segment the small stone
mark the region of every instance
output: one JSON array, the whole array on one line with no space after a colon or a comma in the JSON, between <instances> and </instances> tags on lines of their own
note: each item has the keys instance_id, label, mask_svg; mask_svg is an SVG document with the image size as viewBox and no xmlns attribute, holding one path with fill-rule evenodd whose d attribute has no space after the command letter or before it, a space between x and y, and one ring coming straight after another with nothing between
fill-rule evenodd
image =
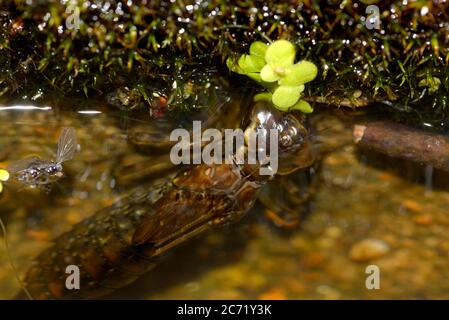
<instances>
[{"instance_id":1,"label":"small stone","mask_svg":"<svg viewBox=\"0 0 449 320\"><path fill-rule=\"evenodd\" d=\"M305 254L301 260L303 261L304 265L308 268L317 268L321 266L326 262L326 258L322 253L318 252L312 252Z\"/></svg>"},{"instance_id":2,"label":"small stone","mask_svg":"<svg viewBox=\"0 0 449 320\"><path fill-rule=\"evenodd\" d=\"M26 234L32 238L37 240L40 241L49 241L50 237L50 234L46 231L40 231L36 230L30 229L26 231Z\"/></svg>"},{"instance_id":3,"label":"small stone","mask_svg":"<svg viewBox=\"0 0 449 320\"><path fill-rule=\"evenodd\" d=\"M337 290L329 286L325 285L319 285L316 290L319 294L323 295L324 299L329 300L336 300L341 298L341 293Z\"/></svg>"},{"instance_id":4,"label":"small stone","mask_svg":"<svg viewBox=\"0 0 449 320\"><path fill-rule=\"evenodd\" d=\"M281 289L277 288L273 288L273 289L267 291L258 296L258 299L261 300L286 300L287 298L285 294Z\"/></svg>"},{"instance_id":5,"label":"small stone","mask_svg":"<svg viewBox=\"0 0 449 320\"><path fill-rule=\"evenodd\" d=\"M326 228L325 233L325 235L331 238L335 239L340 238L343 233L341 229L339 227L335 226L331 226L331 227Z\"/></svg>"},{"instance_id":6,"label":"small stone","mask_svg":"<svg viewBox=\"0 0 449 320\"><path fill-rule=\"evenodd\" d=\"M378 258L382 257L390 251L389 245L385 242L381 240L375 239L364 239L357 243L352 246L349 253L349 258L354 261L360 262L364 262L372 260Z\"/></svg>"},{"instance_id":7,"label":"small stone","mask_svg":"<svg viewBox=\"0 0 449 320\"><path fill-rule=\"evenodd\" d=\"M423 209L422 205L415 201L410 199L409 199L402 201L402 206L409 211L416 213L420 213L423 212L424 208Z\"/></svg>"},{"instance_id":8,"label":"small stone","mask_svg":"<svg viewBox=\"0 0 449 320\"><path fill-rule=\"evenodd\" d=\"M422 214L417 216L416 216L414 220L416 224L423 225L430 225L432 222L432 216L428 214Z\"/></svg>"}]
</instances>

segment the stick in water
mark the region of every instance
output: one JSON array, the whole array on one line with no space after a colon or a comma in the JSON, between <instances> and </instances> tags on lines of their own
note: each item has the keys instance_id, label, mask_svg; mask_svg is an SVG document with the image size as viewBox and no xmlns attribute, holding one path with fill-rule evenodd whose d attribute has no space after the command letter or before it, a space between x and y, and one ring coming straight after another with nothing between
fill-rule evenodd
<instances>
[{"instance_id":1,"label":"stick in water","mask_svg":"<svg viewBox=\"0 0 449 320\"><path fill-rule=\"evenodd\" d=\"M405 159L437 168L449 172L449 137L444 135L429 132L413 128L400 124L384 121L377 121L361 125L355 125L353 134L356 145L385 154L389 156Z\"/></svg>"}]
</instances>

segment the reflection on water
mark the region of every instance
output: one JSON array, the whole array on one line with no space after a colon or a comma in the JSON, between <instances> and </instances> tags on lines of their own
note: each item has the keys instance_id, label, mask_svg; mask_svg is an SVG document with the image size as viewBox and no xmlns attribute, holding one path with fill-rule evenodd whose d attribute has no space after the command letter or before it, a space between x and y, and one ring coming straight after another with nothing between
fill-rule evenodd
<instances>
[{"instance_id":1,"label":"reflection on water","mask_svg":"<svg viewBox=\"0 0 449 320\"><path fill-rule=\"evenodd\" d=\"M448 224L449 193L442 173L374 154L361 153L350 144L341 146L324 158L321 170L321 179L310 206L310 214L301 227L287 233L273 226L266 218L269 214L261 204L257 205L245 219L238 224L208 234L180 247L170 254L152 271L133 284L114 293L111 298L233 299L248 298L276 299L299 298L449 298L449 241ZM108 113L98 107L80 112L63 113L51 107L30 105L20 107L4 106L0 108L0 168L6 167L13 161L34 155L50 159L54 157L55 145L62 127L75 127L79 148L73 160L64 164L65 178L58 180L48 195L40 190L23 188L13 183L6 183L4 192L0 197L0 216L7 224L11 252L19 273L23 274L29 267L33 258L49 245L52 239L99 209L109 205L135 186L165 177L174 169L168 160L167 148L162 141L166 125L144 116L125 117ZM20 289L6 258L6 254L2 245L0 252L0 299L12 298ZM337 145L351 135L351 128L330 115L325 114L320 121L327 123L336 131L327 143ZM381 290L368 290L365 286L365 267L370 264L378 265L381 271Z\"/></svg>"}]
</instances>

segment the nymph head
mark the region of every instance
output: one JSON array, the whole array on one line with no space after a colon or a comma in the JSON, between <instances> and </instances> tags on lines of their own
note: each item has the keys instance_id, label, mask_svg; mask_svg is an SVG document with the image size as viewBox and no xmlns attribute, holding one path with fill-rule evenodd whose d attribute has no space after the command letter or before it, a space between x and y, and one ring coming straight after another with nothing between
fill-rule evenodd
<instances>
[{"instance_id":1,"label":"nymph head","mask_svg":"<svg viewBox=\"0 0 449 320\"><path fill-rule=\"evenodd\" d=\"M281 174L287 174L299 169L307 167L311 165L315 159L315 152L309 138L309 131L305 128L303 116L299 113L285 113L280 111L275 108L268 102L256 102L253 106L245 120L243 125L245 129L245 140L248 142L250 136L258 131L259 137L262 131L265 135L263 139L266 143L262 145L258 144L258 151L265 146L266 150L261 150L270 155L277 155L278 159L277 167L274 173ZM269 137L270 133L277 133L277 138L275 141Z\"/></svg>"}]
</instances>

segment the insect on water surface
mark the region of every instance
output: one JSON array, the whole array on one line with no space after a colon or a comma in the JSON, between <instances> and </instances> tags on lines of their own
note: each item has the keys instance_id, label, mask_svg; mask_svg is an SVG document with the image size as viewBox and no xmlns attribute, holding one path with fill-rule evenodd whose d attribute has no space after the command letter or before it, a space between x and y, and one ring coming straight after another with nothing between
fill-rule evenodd
<instances>
[{"instance_id":1,"label":"insect on water surface","mask_svg":"<svg viewBox=\"0 0 449 320\"><path fill-rule=\"evenodd\" d=\"M35 188L40 188L49 191L52 183L56 181L63 176L63 168L62 163L72 159L75 153L77 146L77 142L75 128L70 127L63 128L58 140L58 146L55 160L43 160L37 157L29 157L12 163L7 169L13 179L26 187Z\"/></svg>"}]
</instances>

